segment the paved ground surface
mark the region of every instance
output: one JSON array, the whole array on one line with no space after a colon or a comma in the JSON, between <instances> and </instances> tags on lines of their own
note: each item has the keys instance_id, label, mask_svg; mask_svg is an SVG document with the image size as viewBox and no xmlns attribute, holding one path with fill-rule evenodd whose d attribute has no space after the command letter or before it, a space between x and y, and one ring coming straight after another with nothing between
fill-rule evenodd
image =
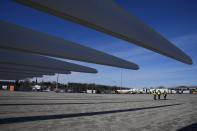
<instances>
[{"instance_id":1,"label":"paved ground surface","mask_svg":"<svg viewBox=\"0 0 197 131\"><path fill-rule=\"evenodd\" d=\"M144 130L157 131L162 130L160 131L192 130L197 131L197 95L192 95L188 94L182 95L168 95L168 100L153 101L151 95L124 95L116 94L118 95L98 94L77 94L57 93L49 92L51 93L33 92L14 92L0 91L0 130L3 131L63 131L76 130L91 131L95 130L108 131L132 131L134 130L139 131Z\"/></svg>"}]
</instances>

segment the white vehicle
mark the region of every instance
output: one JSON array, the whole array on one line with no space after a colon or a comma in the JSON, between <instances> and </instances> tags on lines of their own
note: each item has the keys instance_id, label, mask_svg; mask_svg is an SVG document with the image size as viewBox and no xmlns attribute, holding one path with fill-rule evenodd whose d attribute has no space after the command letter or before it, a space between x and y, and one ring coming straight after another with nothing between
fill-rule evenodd
<instances>
[{"instance_id":1,"label":"white vehicle","mask_svg":"<svg viewBox=\"0 0 197 131\"><path fill-rule=\"evenodd\" d=\"M41 86L40 85L36 85L32 87L33 92L34 91L38 91L41 90Z\"/></svg>"},{"instance_id":2,"label":"white vehicle","mask_svg":"<svg viewBox=\"0 0 197 131\"><path fill-rule=\"evenodd\" d=\"M7 87L7 85L2 85L2 89L5 90L7 90L8 85Z\"/></svg>"}]
</instances>

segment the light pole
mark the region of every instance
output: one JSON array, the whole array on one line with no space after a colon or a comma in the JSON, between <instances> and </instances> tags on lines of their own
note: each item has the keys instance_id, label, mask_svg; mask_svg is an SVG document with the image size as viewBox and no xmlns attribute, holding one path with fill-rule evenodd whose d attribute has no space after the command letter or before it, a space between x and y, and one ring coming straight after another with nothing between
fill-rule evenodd
<instances>
[{"instance_id":1,"label":"light pole","mask_svg":"<svg viewBox=\"0 0 197 131\"><path fill-rule=\"evenodd\" d=\"M56 87L56 91L58 88L58 84L59 76L59 72L57 75Z\"/></svg>"},{"instance_id":2,"label":"light pole","mask_svg":"<svg viewBox=\"0 0 197 131\"><path fill-rule=\"evenodd\" d=\"M122 81L123 69L121 69L121 80L120 91L122 88Z\"/></svg>"}]
</instances>

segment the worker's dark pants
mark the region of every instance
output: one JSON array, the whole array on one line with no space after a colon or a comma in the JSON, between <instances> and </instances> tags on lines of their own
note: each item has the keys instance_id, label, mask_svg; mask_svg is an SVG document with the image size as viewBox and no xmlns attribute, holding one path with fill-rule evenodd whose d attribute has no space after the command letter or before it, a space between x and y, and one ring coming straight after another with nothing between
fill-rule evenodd
<instances>
[{"instance_id":1,"label":"worker's dark pants","mask_svg":"<svg viewBox=\"0 0 197 131\"><path fill-rule=\"evenodd\" d=\"M166 100L167 95L164 95L164 100Z\"/></svg>"},{"instance_id":2,"label":"worker's dark pants","mask_svg":"<svg viewBox=\"0 0 197 131\"><path fill-rule=\"evenodd\" d=\"M160 95L158 95L158 99L160 99Z\"/></svg>"},{"instance_id":3,"label":"worker's dark pants","mask_svg":"<svg viewBox=\"0 0 197 131\"><path fill-rule=\"evenodd\" d=\"M156 95L154 95L154 100L156 100Z\"/></svg>"}]
</instances>

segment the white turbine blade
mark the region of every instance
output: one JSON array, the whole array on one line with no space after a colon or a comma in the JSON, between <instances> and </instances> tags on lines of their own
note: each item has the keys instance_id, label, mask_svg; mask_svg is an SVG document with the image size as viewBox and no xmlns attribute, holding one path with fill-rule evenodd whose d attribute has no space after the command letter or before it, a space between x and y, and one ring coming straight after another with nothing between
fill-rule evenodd
<instances>
[{"instance_id":1,"label":"white turbine blade","mask_svg":"<svg viewBox=\"0 0 197 131\"><path fill-rule=\"evenodd\" d=\"M44 75L38 74L28 74L20 73L22 74L11 72L5 72L7 73L3 72L0 72L0 76L11 77L20 77L18 78L23 77L29 77L27 78L36 77L41 77Z\"/></svg>"},{"instance_id":2,"label":"white turbine blade","mask_svg":"<svg viewBox=\"0 0 197 131\"><path fill-rule=\"evenodd\" d=\"M36 72L50 73L54 73L67 74L71 74L71 72L67 70L52 69L42 68L35 67L29 66L14 65L6 64L0 64L0 69L11 70L27 71Z\"/></svg>"},{"instance_id":3,"label":"white turbine blade","mask_svg":"<svg viewBox=\"0 0 197 131\"><path fill-rule=\"evenodd\" d=\"M55 75L55 73L47 72L39 72L31 71L17 70L9 69L1 68L0 71L0 73L4 73L2 72L7 73L14 73L23 74L27 74L38 75L36 74L41 75Z\"/></svg>"},{"instance_id":4,"label":"white turbine blade","mask_svg":"<svg viewBox=\"0 0 197 131\"><path fill-rule=\"evenodd\" d=\"M143 47L172 58L187 64L192 64L192 59L182 51L165 38L155 31L131 14L119 7L116 3L111 0L57 0L59 1L51 0L15 0L18 2L51 14L62 18L67 19L80 24L114 36L119 38L133 43L139 46Z\"/></svg>"},{"instance_id":5,"label":"white turbine blade","mask_svg":"<svg viewBox=\"0 0 197 131\"><path fill-rule=\"evenodd\" d=\"M0 80L20 80L28 78L32 78L30 77L26 77L22 76L18 77L20 76L11 76L13 75L9 76L1 76L0 74Z\"/></svg>"},{"instance_id":6,"label":"white turbine blade","mask_svg":"<svg viewBox=\"0 0 197 131\"><path fill-rule=\"evenodd\" d=\"M119 58L88 47L83 46L69 41L64 40L64 39L52 36L49 35L44 33L38 32L19 26L2 21L0 21L0 48L2 48L16 50L27 52L35 53L50 56L59 57L69 59L82 61L111 66L124 68L131 69L135 69L133 70L139 69L137 65L133 63Z\"/></svg>"},{"instance_id":7,"label":"white turbine blade","mask_svg":"<svg viewBox=\"0 0 197 131\"><path fill-rule=\"evenodd\" d=\"M2 49L0 49L0 63L5 64L12 64L28 66L32 66L46 68L55 69L59 69L72 71L88 73L97 73L97 70L92 68L80 65L70 63L58 60L57 60L50 58L38 55L27 53L10 50Z\"/></svg>"}]
</instances>

